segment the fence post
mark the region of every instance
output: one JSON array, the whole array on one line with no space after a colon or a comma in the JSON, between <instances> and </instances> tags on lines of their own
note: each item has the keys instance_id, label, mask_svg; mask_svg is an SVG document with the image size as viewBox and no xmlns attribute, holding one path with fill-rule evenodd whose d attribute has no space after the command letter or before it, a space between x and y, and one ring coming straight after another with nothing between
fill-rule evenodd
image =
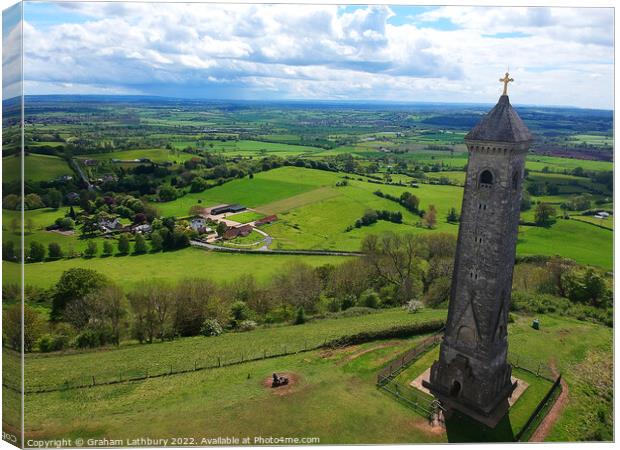
<instances>
[{"instance_id":1,"label":"fence post","mask_svg":"<svg viewBox=\"0 0 620 450\"><path fill-rule=\"evenodd\" d=\"M195 359L194 364L194 371L198 370L197 369L197 362Z\"/></svg>"},{"instance_id":2,"label":"fence post","mask_svg":"<svg viewBox=\"0 0 620 450\"><path fill-rule=\"evenodd\" d=\"M263 359L266 359L267 355L267 354L266 350L263 350Z\"/></svg>"},{"instance_id":3,"label":"fence post","mask_svg":"<svg viewBox=\"0 0 620 450\"><path fill-rule=\"evenodd\" d=\"M221 367L221 360L220 356L217 357L218 361L218 367Z\"/></svg>"},{"instance_id":4,"label":"fence post","mask_svg":"<svg viewBox=\"0 0 620 450\"><path fill-rule=\"evenodd\" d=\"M95 382L95 377L93 374L92 379L92 384L94 387L96 383Z\"/></svg>"}]
</instances>

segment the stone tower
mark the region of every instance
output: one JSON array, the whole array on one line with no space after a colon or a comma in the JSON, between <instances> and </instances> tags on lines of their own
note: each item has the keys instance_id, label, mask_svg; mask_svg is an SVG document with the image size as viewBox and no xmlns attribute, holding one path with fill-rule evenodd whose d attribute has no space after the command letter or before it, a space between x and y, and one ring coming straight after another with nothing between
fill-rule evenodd
<instances>
[{"instance_id":1,"label":"stone tower","mask_svg":"<svg viewBox=\"0 0 620 450\"><path fill-rule=\"evenodd\" d=\"M533 136L510 104L505 90L497 104L464 138L469 154L447 322L438 360L432 365L429 382L423 382L448 410L456 409L494 427L507 411L508 400L517 384L511 378L511 367L507 362L507 325L516 248L525 157Z\"/></svg>"}]
</instances>

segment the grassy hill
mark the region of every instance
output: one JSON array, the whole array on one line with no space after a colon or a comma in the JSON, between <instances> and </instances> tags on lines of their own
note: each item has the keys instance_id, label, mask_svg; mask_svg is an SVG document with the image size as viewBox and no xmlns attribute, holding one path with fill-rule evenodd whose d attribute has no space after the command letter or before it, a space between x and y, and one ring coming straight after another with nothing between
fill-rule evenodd
<instances>
[{"instance_id":1,"label":"grassy hill","mask_svg":"<svg viewBox=\"0 0 620 450\"><path fill-rule=\"evenodd\" d=\"M374 342L330 352L322 350L138 382L44 394L29 394L25 396L26 435L41 438L77 437L88 438L148 436L152 438L236 436L318 436L322 443L389 443L444 442L464 437L426 431L425 419L374 386L376 371L403 351L411 347L417 338ZM579 440L592 438L593 429L610 437L610 425L600 421L611 414L611 400L595 395L591 385L593 376L598 376L611 386L611 365L596 364L597 358L611 358L612 329L606 327L548 315L540 315L541 331L531 329L531 317L519 316L509 329L510 350L536 361L555 364L568 383L570 391L568 404L550 434L549 440ZM327 320L300 326L284 327L221 336L219 344L214 338L193 338L167 343L74 355L27 358L26 371L30 379L52 378L64 361L71 372L112 370L119 365L159 364L163 368L171 361L190 360L201 356L201 348L211 353L220 351L241 352L260 343L289 343L289 339L315 339L334 332L352 331L445 314L445 311L429 311L415 317L399 311L388 311L358 318ZM294 373L298 383L280 395L262 384L273 372Z\"/></svg>"},{"instance_id":2,"label":"grassy hill","mask_svg":"<svg viewBox=\"0 0 620 450\"><path fill-rule=\"evenodd\" d=\"M24 171L26 180L35 181L50 181L64 175L73 175L73 172L63 159L55 156L36 154L29 154L25 156L25 166ZM19 181L21 170L20 158L13 156L7 156L2 159L3 169L3 182Z\"/></svg>"},{"instance_id":3,"label":"grassy hill","mask_svg":"<svg viewBox=\"0 0 620 450\"><path fill-rule=\"evenodd\" d=\"M189 248L181 250L154 254L102 257L90 259L79 258L39 263L30 263L25 265L25 284L47 288L56 283L64 271L74 267L83 267L95 270L109 277L123 287L129 287L140 281L156 278L172 281L193 277L208 278L218 281L229 281L245 274L251 274L261 281L268 279L301 257L293 255L235 254L210 252L200 249ZM347 259L347 257L326 256L303 256L303 262L313 266L338 263ZM3 279L7 282L18 279L20 266L15 263L3 261Z\"/></svg>"}]
</instances>

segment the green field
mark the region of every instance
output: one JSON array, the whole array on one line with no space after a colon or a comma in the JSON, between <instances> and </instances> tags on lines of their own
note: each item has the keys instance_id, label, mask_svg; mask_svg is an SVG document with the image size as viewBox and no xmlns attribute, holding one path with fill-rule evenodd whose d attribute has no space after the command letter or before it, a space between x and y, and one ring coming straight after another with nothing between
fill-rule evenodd
<instances>
[{"instance_id":1,"label":"green field","mask_svg":"<svg viewBox=\"0 0 620 450\"><path fill-rule=\"evenodd\" d=\"M35 181L50 181L64 175L74 175L72 171L65 161L58 157L38 154L29 154L25 156L25 164L24 171L26 180ZM2 157L3 170L2 168L3 178L3 182L19 181L21 170L20 158L13 156Z\"/></svg>"},{"instance_id":2,"label":"green field","mask_svg":"<svg viewBox=\"0 0 620 450\"><path fill-rule=\"evenodd\" d=\"M329 340L366 331L381 330L395 326L445 319L446 310L426 310L412 316L399 308L357 317L347 317L318 320L299 326L276 326L269 328L261 328L251 332L233 332L210 338L202 336L178 339L171 342L126 345L119 349L110 348L107 352L87 351L68 355L56 354L29 354L27 362L27 386L50 386L50 380L67 380L72 383L87 382L94 375L99 382L118 379L119 373L136 376L147 370L150 375L169 372L171 366L176 370L193 368L195 363L199 366L217 365L219 359L223 365L243 359L259 358L263 356L314 348Z\"/></svg>"},{"instance_id":3,"label":"green field","mask_svg":"<svg viewBox=\"0 0 620 450\"><path fill-rule=\"evenodd\" d=\"M318 436L322 443L395 443L467 441L473 430L449 430L449 434L430 432L426 427L426 419L374 386L377 370L415 343L414 339L372 342L331 352L316 351L138 382L25 396L26 435L41 438L79 437L86 438L149 436L153 438L180 436L252 436L257 435ZM224 335L218 338L189 338L171 342L65 356L26 357L26 373L29 378L48 382L58 370L59 375L87 370L115 377L114 369L144 364L164 370L169 363L192 364L194 359L219 352L240 352L277 342L292 345L291 339L299 345L303 339L320 341L329 335L384 326L446 314L440 310L412 316L399 311L389 311L353 319L332 319L295 327L283 327ZM533 361L555 364L569 385L570 393L567 407L552 430L549 440L586 440L597 421L597 410L611 412L611 403L591 396L592 370L602 370L592 364L592 355L611 358L612 329L606 327L548 315L540 315L541 331L530 328L531 317L519 316L509 329L511 352L521 354ZM281 396L261 384L274 372L294 373L298 381ZM534 389L520 399L510 417L514 424L520 423L538 393ZM610 379L610 366L601 373ZM325 407L334 404L347 406L340 408Z\"/></svg>"},{"instance_id":4,"label":"green field","mask_svg":"<svg viewBox=\"0 0 620 450\"><path fill-rule=\"evenodd\" d=\"M210 152L221 152L225 154L247 156L259 156L271 154L276 154L283 157L288 156L295 156L303 154L310 154L322 151L320 148L307 146L281 143L246 140L240 140L236 141L213 141L213 147L208 146L206 150Z\"/></svg>"},{"instance_id":5,"label":"green field","mask_svg":"<svg viewBox=\"0 0 620 450\"><path fill-rule=\"evenodd\" d=\"M272 249L313 249L358 251L365 235L388 231L418 233L446 232L456 234L459 225L447 223L446 216L450 208L460 210L463 188L458 186L421 184L416 188L377 184L350 179L347 186L336 187L336 183L343 178L336 173L292 167L284 167L257 174L253 179L236 180L197 194L189 194L172 202L156 204L164 215L183 215L200 200L202 205L212 205L222 203L240 203L264 214L278 214L279 221L261 228L274 238ZM608 269L612 266L612 233L585 223L559 221L549 228L531 227L521 227L517 251L519 255L559 255L573 259L580 263L596 265ZM396 196L408 190L420 199L420 208L426 210L432 203L438 210L437 226L431 231L420 226L421 218L409 212L395 202L381 198L373 194L377 190ZM344 231L369 208L403 212L403 224L380 221L370 226ZM559 174L539 174L541 176L571 181L575 177ZM558 204L567 199L566 193L546 199ZM523 213L523 219L533 220L534 209ZM461 172L447 172L457 174Z\"/></svg>"},{"instance_id":6,"label":"green field","mask_svg":"<svg viewBox=\"0 0 620 450\"><path fill-rule=\"evenodd\" d=\"M572 259L582 264L589 264L611 270L613 266L613 232L581 222L574 220L560 220L549 228L537 227L520 227L517 249L518 255L558 255Z\"/></svg>"},{"instance_id":7,"label":"green field","mask_svg":"<svg viewBox=\"0 0 620 450\"><path fill-rule=\"evenodd\" d=\"M340 178L337 174L316 170L291 167L285 167L256 174L253 179L247 178L230 181L223 185L208 189L203 192L188 194L174 201L156 204L163 216L182 216L187 215L190 207L197 204L199 200L206 206L224 203L239 203L244 206L253 208L305 192L324 185L334 184Z\"/></svg>"},{"instance_id":8,"label":"green field","mask_svg":"<svg viewBox=\"0 0 620 450\"><path fill-rule=\"evenodd\" d=\"M572 170L578 167L582 167L584 170L597 171L613 171L613 162L604 161L586 160L546 156L535 155L529 154L526 163L526 168L535 171L541 171L545 166L554 171Z\"/></svg>"},{"instance_id":9,"label":"green field","mask_svg":"<svg viewBox=\"0 0 620 450\"><path fill-rule=\"evenodd\" d=\"M87 259L80 258L40 263L25 264L26 284L41 287L49 287L57 282L63 271L76 267L85 267L98 271L124 287L130 287L141 281L156 278L172 281L190 277L199 278L209 278L217 281L232 280L243 274L252 274L262 281L266 281L273 275L289 266L294 261L300 260L298 256L290 255L261 255L218 253L192 248L156 254L134 255ZM346 257L322 256L304 256L302 261L313 266L328 264L336 264L347 259ZM6 283L18 277L20 266L16 263L3 261L3 277ZM240 271L230 269L231 267L244 268Z\"/></svg>"},{"instance_id":10,"label":"green field","mask_svg":"<svg viewBox=\"0 0 620 450\"><path fill-rule=\"evenodd\" d=\"M241 213L227 216L227 219L235 221L241 223L246 223L253 222L264 217L264 214L252 211L247 211Z\"/></svg>"},{"instance_id":11,"label":"green field","mask_svg":"<svg viewBox=\"0 0 620 450\"><path fill-rule=\"evenodd\" d=\"M176 151L157 148L152 149L122 150L112 152L83 155L77 157L78 160L92 159L102 161L115 159L122 160L130 160L146 158L154 162L177 161L185 161L197 156L189 153L185 153L180 151Z\"/></svg>"}]
</instances>

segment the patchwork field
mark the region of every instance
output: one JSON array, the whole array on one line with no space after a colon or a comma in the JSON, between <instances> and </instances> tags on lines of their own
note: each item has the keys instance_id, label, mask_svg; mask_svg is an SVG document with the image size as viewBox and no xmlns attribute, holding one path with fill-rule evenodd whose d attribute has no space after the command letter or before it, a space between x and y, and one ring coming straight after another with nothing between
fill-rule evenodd
<instances>
[{"instance_id":1,"label":"patchwork field","mask_svg":"<svg viewBox=\"0 0 620 450\"><path fill-rule=\"evenodd\" d=\"M189 194L172 202L156 204L163 214L180 216L187 213L190 207L199 201L204 205L223 203L240 203L264 214L278 214L279 221L261 228L274 239L271 249L301 249L358 251L365 235L387 231L421 233L445 232L457 234L459 225L447 223L446 216L451 207L460 210L462 198L462 186L420 184L418 188L379 184L349 179L347 186L336 186L337 181L343 181L342 174L292 167L285 167L254 175L254 179L235 180L197 194ZM517 250L519 255L559 255L571 258L583 264L591 264L610 269L612 265L612 248L613 236L611 232L582 222L560 220L549 228L533 227L521 227ZM420 199L420 209L425 210L432 204L438 209L437 224L433 230L422 227L420 217L406 210L397 203L374 195L376 190L396 196L404 192L411 192ZM368 209L399 211L403 214L403 224L380 221L372 225L345 231ZM559 174L537 174L539 180L559 178L568 183L575 177ZM566 194L550 197L535 197L539 200L561 203ZM534 213L533 209L523 214L524 220L533 220Z\"/></svg>"}]
</instances>

